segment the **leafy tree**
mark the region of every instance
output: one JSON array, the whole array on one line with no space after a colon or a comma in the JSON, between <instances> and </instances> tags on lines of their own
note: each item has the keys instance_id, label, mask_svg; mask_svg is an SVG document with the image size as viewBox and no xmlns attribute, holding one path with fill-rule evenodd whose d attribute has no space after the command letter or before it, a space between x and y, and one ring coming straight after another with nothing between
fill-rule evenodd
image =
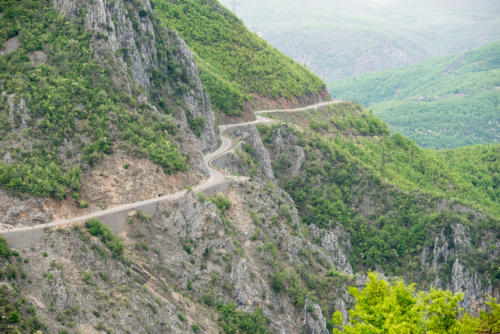
<instances>
[{"instance_id":1,"label":"leafy tree","mask_svg":"<svg viewBox=\"0 0 500 334\"><path fill-rule=\"evenodd\" d=\"M382 278L376 273L368 273L369 280L363 290L353 287L349 288L349 292L355 299L355 307L349 311L350 322L344 325L342 315L338 310L333 314L332 321L336 327L332 330L334 334L365 333L375 334L396 333L430 334L449 333L462 334L485 333L485 330L498 329L500 319L499 314L499 304L495 304L495 300L490 300L491 312L482 312L480 318L471 317L458 306L463 296L462 294L454 294L449 291L432 289L428 292L421 291L417 292L414 285L407 285L400 279L390 282Z\"/></svg>"}]
</instances>

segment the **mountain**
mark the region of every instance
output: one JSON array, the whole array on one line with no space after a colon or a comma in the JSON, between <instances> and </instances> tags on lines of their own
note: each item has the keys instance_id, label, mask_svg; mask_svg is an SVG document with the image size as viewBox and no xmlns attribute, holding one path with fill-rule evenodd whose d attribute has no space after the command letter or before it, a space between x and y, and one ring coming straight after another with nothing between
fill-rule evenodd
<instances>
[{"instance_id":1,"label":"mountain","mask_svg":"<svg viewBox=\"0 0 500 334\"><path fill-rule=\"evenodd\" d=\"M290 57L303 64L327 82L333 82L343 78L390 69L435 57L458 53L498 40L500 23L498 14L500 10L498 2L490 0L471 1L428 1L372 0L338 1L316 0L309 1L299 0L241 0L237 1L223 0L223 4L235 11L252 30Z\"/></svg>"},{"instance_id":2,"label":"mountain","mask_svg":"<svg viewBox=\"0 0 500 334\"><path fill-rule=\"evenodd\" d=\"M484 143L500 143L500 42L495 42L483 47L461 54L430 60L393 70L343 80L327 85L330 91L335 97L359 101L373 109L376 115L386 122L392 130L405 134L424 147L447 148Z\"/></svg>"},{"instance_id":3,"label":"mountain","mask_svg":"<svg viewBox=\"0 0 500 334\"><path fill-rule=\"evenodd\" d=\"M224 33L215 39L211 33L202 40L197 22L222 33L227 22L240 23L216 2L204 0L180 2L103 0L9 1L0 2L0 332L6 333L332 333L334 310L347 320L354 302L349 287L365 288L368 270L376 270L389 279L397 275L421 289L434 287L463 293L462 307L473 315L485 308L486 294L500 297L499 249L500 229L498 145L483 145L443 151L425 150L401 134L391 135L387 126L359 104L335 100L324 102L323 82L300 95L298 90L319 79L269 47L265 57L253 45L261 40L244 30L237 30L248 37L242 50L277 66L272 85L293 95L273 95L258 82L269 74L264 63L229 80L238 71L223 60L229 49L238 50L242 37ZM227 81L240 93L251 97L241 105L241 115L217 107L212 88ZM211 76L228 75L210 88ZM274 111L253 111L269 105Z\"/></svg>"},{"instance_id":4,"label":"mountain","mask_svg":"<svg viewBox=\"0 0 500 334\"><path fill-rule=\"evenodd\" d=\"M193 0L181 1L156 0L152 2L160 20L180 34L196 55L202 83L209 93L213 106L228 115L239 115L244 111L286 104L296 106L314 101L319 97L327 98L324 83L310 72L287 57L247 30L241 21L215 1L206 1L202 2Z\"/></svg>"}]
</instances>

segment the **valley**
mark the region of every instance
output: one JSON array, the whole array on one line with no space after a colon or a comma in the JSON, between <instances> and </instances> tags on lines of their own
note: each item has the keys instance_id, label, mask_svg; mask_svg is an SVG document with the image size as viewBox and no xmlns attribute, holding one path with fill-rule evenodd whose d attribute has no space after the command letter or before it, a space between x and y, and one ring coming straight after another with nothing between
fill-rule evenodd
<instances>
[{"instance_id":1,"label":"valley","mask_svg":"<svg viewBox=\"0 0 500 334\"><path fill-rule=\"evenodd\" d=\"M215 0L24 0L0 2L0 333L229 333L357 333L361 326L372 326L372 319L350 317L371 303L370 290L385 309L375 320L386 319L393 330L403 318L414 332L482 334L486 326L496 332L500 279L499 145L489 144L441 150L423 149L413 140L392 130L369 109L336 93L331 97L323 80L248 30L241 20ZM451 75L487 72L495 65L494 57L475 57L438 62ZM434 304L446 315L446 327L434 313ZM368 98L377 92L366 88Z\"/></svg>"}]
</instances>

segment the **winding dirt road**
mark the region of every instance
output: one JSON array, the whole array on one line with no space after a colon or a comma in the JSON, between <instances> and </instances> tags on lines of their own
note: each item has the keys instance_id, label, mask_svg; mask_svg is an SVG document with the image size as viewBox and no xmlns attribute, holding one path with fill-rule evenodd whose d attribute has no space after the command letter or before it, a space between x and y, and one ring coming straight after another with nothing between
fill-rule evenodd
<instances>
[{"instance_id":1,"label":"winding dirt road","mask_svg":"<svg viewBox=\"0 0 500 334\"><path fill-rule=\"evenodd\" d=\"M204 156L204 162L209 172L209 178L204 182L192 188L193 192L200 192L220 184L232 177L231 175L227 175L212 166L212 161L222 156L234 148L235 144L231 139L223 134L225 130L236 127L260 123L271 123L276 121L259 115L263 113L282 112L291 112L304 111L342 102L339 100L331 100L333 101L324 102L300 108L276 110L265 110L255 111L256 116L256 120L242 123L221 125L219 127L221 143L220 147L215 151ZM9 234L32 230L66 226L83 222L91 218L96 218L123 211L130 211L147 204L157 203L162 201L180 199L188 190L186 189L175 193L142 201L134 202L95 212L85 215L62 220L50 223L31 226L19 227L6 230L0 230L0 234L9 239Z\"/></svg>"}]
</instances>

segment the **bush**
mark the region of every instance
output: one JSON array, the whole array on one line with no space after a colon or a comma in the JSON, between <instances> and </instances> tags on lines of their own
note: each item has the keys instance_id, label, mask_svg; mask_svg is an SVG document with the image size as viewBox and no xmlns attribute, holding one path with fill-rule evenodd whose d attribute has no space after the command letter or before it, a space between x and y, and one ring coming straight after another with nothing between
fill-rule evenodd
<instances>
[{"instance_id":1,"label":"bush","mask_svg":"<svg viewBox=\"0 0 500 334\"><path fill-rule=\"evenodd\" d=\"M114 256L119 257L123 256L124 249L124 245L122 241L112 233L108 226L105 225L96 218L93 218L86 221L85 225L87 229L91 235L100 237L101 241L109 247Z\"/></svg>"},{"instance_id":2,"label":"bush","mask_svg":"<svg viewBox=\"0 0 500 334\"><path fill-rule=\"evenodd\" d=\"M211 200L216 206L219 211L223 214L228 210L229 210L231 206L231 202L229 198L220 193L215 196L216 197L211 198Z\"/></svg>"},{"instance_id":3,"label":"bush","mask_svg":"<svg viewBox=\"0 0 500 334\"><path fill-rule=\"evenodd\" d=\"M287 279L287 275L285 271L278 271L271 275L271 287L272 287L274 291L279 292L284 290L285 288L285 284Z\"/></svg>"},{"instance_id":4,"label":"bush","mask_svg":"<svg viewBox=\"0 0 500 334\"><path fill-rule=\"evenodd\" d=\"M10 249L8 246L7 241L4 237L0 236L0 256L5 258L9 257L12 254Z\"/></svg>"},{"instance_id":5,"label":"bush","mask_svg":"<svg viewBox=\"0 0 500 334\"><path fill-rule=\"evenodd\" d=\"M237 310L235 304L227 304L219 303L217 306L220 316L217 323L223 328L224 332L229 334L246 333L265 334L270 333L268 326L271 320L265 317L260 307L253 312L249 312Z\"/></svg>"},{"instance_id":6,"label":"bush","mask_svg":"<svg viewBox=\"0 0 500 334\"><path fill-rule=\"evenodd\" d=\"M201 136L201 133L205 125L205 119L202 117L197 117L195 118L191 117L187 117L188 123L191 129L196 136L199 137Z\"/></svg>"}]
</instances>

